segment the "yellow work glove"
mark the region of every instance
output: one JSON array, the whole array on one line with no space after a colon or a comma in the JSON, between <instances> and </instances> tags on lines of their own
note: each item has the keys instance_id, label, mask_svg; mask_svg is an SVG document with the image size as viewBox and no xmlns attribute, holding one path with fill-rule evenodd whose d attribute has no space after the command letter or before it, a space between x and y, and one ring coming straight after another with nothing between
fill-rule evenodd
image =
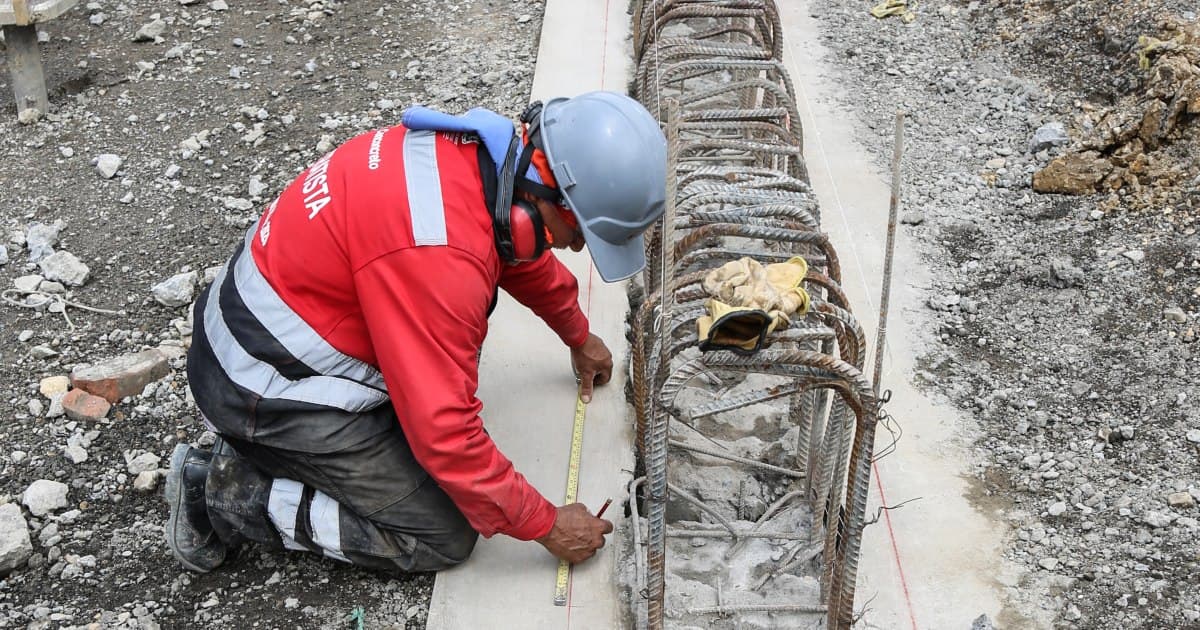
<instances>
[{"instance_id":1,"label":"yellow work glove","mask_svg":"<svg viewBox=\"0 0 1200 630\"><path fill-rule=\"evenodd\" d=\"M764 266L749 257L727 263L706 275L702 284L712 298L706 304L707 315L697 319L701 350L728 349L751 354L761 348L768 334L778 328L787 328L792 315L806 313L809 305L809 295L800 285L807 273L807 262L801 257L794 257L786 262Z\"/></svg>"},{"instance_id":2,"label":"yellow work glove","mask_svg":"<svg viewBox=\"0 0 1200 630\"><path fill-rule=\"evenodd\" d=\"M706 302L706 308L709 314L697 318L697 324L701 351L728 349L744 354L752 354L760 348L766 336L775 325L775 320L768 312L757 309L731 306L713 298Z\"/></svg>"},{"instance_id":3,"label":"yellow work glove","mask_svg":"<svg viewBox=\"0 0 1200 630\"><path fill-rule=\"evenodd\" d=\"M808 312L810 297L801 285L808 272L808 265L804 258L796 256L783 263L777 263L769 265L765 268L765 278L776 294L773 310L781 311L785 317L780 327L785 327L790 320L790 316L797 314L802 315Z\"/></svg>"},{"instance_id":4,"label":"yellow work glove","mask_svg":"<svg viewBox=\"0 0 1200 630\"><path fill-rule=\"evenodd\" d=\"M881 19L892 16L899 16L906 23L911 23L916 17L910 8L915 8L916 4L915 0L910 6L908 0L884 0L870 10L870 13L875 17Z\"/></svg>"}]
</instances>

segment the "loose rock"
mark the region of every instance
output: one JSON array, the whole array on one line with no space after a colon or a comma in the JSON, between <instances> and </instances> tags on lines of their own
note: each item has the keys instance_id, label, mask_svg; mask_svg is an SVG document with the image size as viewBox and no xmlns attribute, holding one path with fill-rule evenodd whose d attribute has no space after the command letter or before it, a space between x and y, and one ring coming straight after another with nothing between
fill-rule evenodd
<instances>
[{"instance_id":1,"label":"loose rock","mask_svg":"<svg viewBox=\"0 0 1200 630\"><path fill-rule=\"evenodd\" d=\"M142 26L136 33L133 38L133 42L154 42L166 31L166 23L161 19L154 19L154 20Z\"/></svg>"},{"instance_id":2,"label":"loose rock","mask_svg":"<svg viewBox=\"0 0 1200 630\"><path fill-rule=\"evenodd\" d=\"M75 287L84 285L90 276L90 268L69 252L63 251L57 251L39 262L42 273L46 279L61 282L66 285Z\"/></svg>"},{"instance_id":3,"label":"loose rock","mask_svg":"<svg viewBox=\"0 0 1200 630\"><path fill-rule=\"evenodd\" d=\"M121 157L115 154L105 153L97 156L95 162L97 170L102 177L106 179L112 179L122 165L123 161Z\"/></svg>"},{"instance_id":4,"label":"loose rock","mask_svg":"<svg viewBox=\"0 0 1200 630\"><path fill-rule=\"evenodd\" d=\"M1172 522L1173 518L1171 515L1156 511L1148 510L1142 517L1141 521L1152 527L1159 528L1167 527Z\"/></svg>"},{"instance_id":5,"label":"loose rock","mask_svg":"<svg viewBox=\"0 0 1200 630\"><path fill-rule=\"evenodd\" d=\"M52 398L58 395L64 394L68 391L70 383L69 377L61 375L43 378L39 383L39 392L47 398Z\"/></svg>"},{"instance_id":6,"label":"loose rock","mask_svg":"<svg viewBox=\"0 0 1200 630\"><path fill-rule=\"evenodd\" d=\"M33 549L27 522L19 506L11 502L0 506L0 577L6 576L12 571L23 566L33 553Z\"/></svg>"},{"instance_id":7,"label":"loose rock","mask_svg":"<svg viewBox=\"0 0 1200 630\"><path fill-rule=\"evenodd\" d=\"M30 511L34 515L40 517L67 506L68 485L59 482L50 480L40 479L32 483L24 492L22 496L22 502Z\"/></svg>"},{"instance_id":8,"label":"loose rock","mask_svg":"<svg viewBox=\"0 0 1200 630\"><path fill-rule=\"evenodd\" d=\"M30 225L26 232L26 246L29 251L29 262L37 262L54 253L54 246L57 245L62 227L62 223L56 223L49 225L38 222Z\"/></svg>"},{"instance_id":9,"label":"loose rock","mask_svg":"<svg viewBox=\"0 0 1200 630\"><path fill-rule=\"evenodd\" d=\"M156 488L159 478L159 471L157 470L145 470L138 473L133 483L134 489L143 492L148 492L152 491Z\"/></svg>"},{"instance_id":10,"label":"loose rock","mask_svg":"<svg viewBox=\"0 0 1200 630\"><path fill-rule=\"evenodd\" d=\"M1070 139L1063 124L1059 122L1050 122L1038 128L1030 142L1029 147L1029 153L1035 153L1057 146L1068 143Z\"/></svg>"},{"instance_id":11,"label":"loose rock","mask_svg":"<svg viewBox=\"0 0 1200 630\"><path fill-rule=\"evenodd\" d=\"M15 288L19 291L24 292L29 292L36 291L44 280L43 276L34 274L34 275L19 276L13 280Z\"/></svg>"},{"instance_id":12,"label":"loose rock","mask_svg":"<svg viewBox=\"0 0 1200 630\"><path fill-rule=\"evenodd\" d=\"M79 366L72 370L70 379L73 386L114 403L127 396L135 395L142 392L146 385L167 375L170 370L166 357L156 350L150 349L135 354L125 355L109 359L93 365Z\"/></svg>"},{"instance_id":13,"label":"loose rock","mask_svg":"<svg viewBox=\"0 0 1200 630\"><path fill-rule=\"evenodd\" d=\"M127 462L127 469L129 474L138 475L142 473L157 470L161 459L157 454L147 452L132 458Z\"/></svg>"},{"instance_id":14,"label":"loose rock","mask_svg":"<svg viewBox=\"0 0 1200 630\"><path fill-rule=\"evenodd\" d=\"M1168 504L1174 508L1193 508L1196 504L1194 497L1189 492L1177 492L1169 495L1168 498Z\"/></svg>"},{"instance_id":15,"label":"loose rock","mask_svg":"<svg viewBox=\"0 0 1200 630\"><path fill-rule=\"evenodd\" d=\"M79 421L97 421L106 417L112 407L105 398L93 395L82 389L74 389L64 395L61 400L62 407L69 418Z\"/></svg>"},{"instance_id":16,"label":"loose rock","mask_svg":"<svg viewBox=\"0 0 1200 630\"><path fill-rule=\"evenodd\" d=\"M164 306L173 307L185 306L193 300L195 291L199 278L198 272L190 271L178 274L153 286L151 290L155 300Z\"/></svg>"},{"instance_id":17,"label":"loose rock","mask_svg":"<svg viewBox=\"0 0 1200 630\"><path fill-rule=\"evenodd\" d=\"M1113 169L1112 164L1098 152L1091 151L1068 155L1057 158L1043 169L1035 173L1033 179L1033 190L1042 193L1056 193L1074 195L1082 195L1094 193L1097 186Z\"/></svg>"}]
</instances>

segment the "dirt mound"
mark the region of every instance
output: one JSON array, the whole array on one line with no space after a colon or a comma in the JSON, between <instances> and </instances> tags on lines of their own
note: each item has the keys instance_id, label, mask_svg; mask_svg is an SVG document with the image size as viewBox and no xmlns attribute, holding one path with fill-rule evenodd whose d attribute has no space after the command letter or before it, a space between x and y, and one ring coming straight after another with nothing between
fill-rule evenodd
<instances>
[{"instance_id":1,"label":"dirt mound","mask_svg":"<svg viewBox=\"0 0 1200 630\"><path fill-rule=\"evenodd\" d=\"M1196 156L1200 141L1200 25L1169 23L1160 36L1139 37L1139 48L1132 53L1147 76L1141 89L1120 99L1114 107L1084 112L1079 123L1086 135L1072 150L1056 159L1033 176L1033 188L1044 193L1087 194L1099 191L1118 191L1108 206L1113 207L1126 195L1131 207L1195 208L1195 193L1187 189L1200 173L1200 161Z\"/></svg>"}]
</instances>

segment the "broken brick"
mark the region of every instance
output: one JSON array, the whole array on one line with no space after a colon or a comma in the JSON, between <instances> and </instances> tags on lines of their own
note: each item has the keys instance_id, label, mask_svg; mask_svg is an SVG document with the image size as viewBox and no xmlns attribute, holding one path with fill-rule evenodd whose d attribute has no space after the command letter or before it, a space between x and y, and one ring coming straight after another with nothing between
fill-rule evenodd
<instances>
[{"instance_id":1,"label":"broken brick","mask_svg":"<svg viewBox=\"0 0 1200 630\"><path fill-rule=\"evenodd\" d=\"M77 421L87 420L97 421L106 417L112 407L107 400L99 396L92 395L81 389L73 389L63 396L62 405L68 417Z\"/></svg>"},{"instance_id":2,"label":"broken brick","mask_svg":"<svg viewBox=\"0 0 1200 630\"><path fill-rule=\"evenodd\" d=\"M151 349L134 354L112 358L93 365L74 368L71 375L71 384L75 387L104 398L110 403L114 403L127 396L140 394L147 385L167 375L170 370L166 356L156 350Z\"/></svg>"}]
</instances>

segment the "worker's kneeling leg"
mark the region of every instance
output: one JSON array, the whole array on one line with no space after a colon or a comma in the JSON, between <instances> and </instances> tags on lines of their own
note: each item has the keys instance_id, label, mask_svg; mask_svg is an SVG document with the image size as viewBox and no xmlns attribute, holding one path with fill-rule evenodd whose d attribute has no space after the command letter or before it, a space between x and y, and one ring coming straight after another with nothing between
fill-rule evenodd
<instances>
[{"instance_id":1,"label":"worker's kneeling leg","mask_svg":"<svg viewBox=\"0 0 1200 630\"><path fill-rule=\"evenodd\" d=\"M210 510L220 513L214 523L221 535L235 536L239 529L250 539L276 546L307 550L363 566L390 571L410 572L439 570L461 563L469 556L478 536L443 490L416 463L398 426L395 430L333 453L306 453L230 439L237 452L226 447L231 458L218 467L216 460L209 479ZM253 469L236 475L234 470L246 467ZM265 523L272 532L262 532Z\"/></svg>"},{"instance_id":2,"label":"worker's kneeling leg","mask_svg":"<svg viewBox=\"0 0 1200 630\"><path fill-rule=\"evenodd\" d=\"M467 559L474 548L478 535L444 492L431 478L427 478L411 495L368 516L382 528L415 540L411 561L419 565L435 565L440 569L459 564ZM405 560L398 558L397 563L403 570L419 570L404 566Z\"/></svg>"}]
</instances>

